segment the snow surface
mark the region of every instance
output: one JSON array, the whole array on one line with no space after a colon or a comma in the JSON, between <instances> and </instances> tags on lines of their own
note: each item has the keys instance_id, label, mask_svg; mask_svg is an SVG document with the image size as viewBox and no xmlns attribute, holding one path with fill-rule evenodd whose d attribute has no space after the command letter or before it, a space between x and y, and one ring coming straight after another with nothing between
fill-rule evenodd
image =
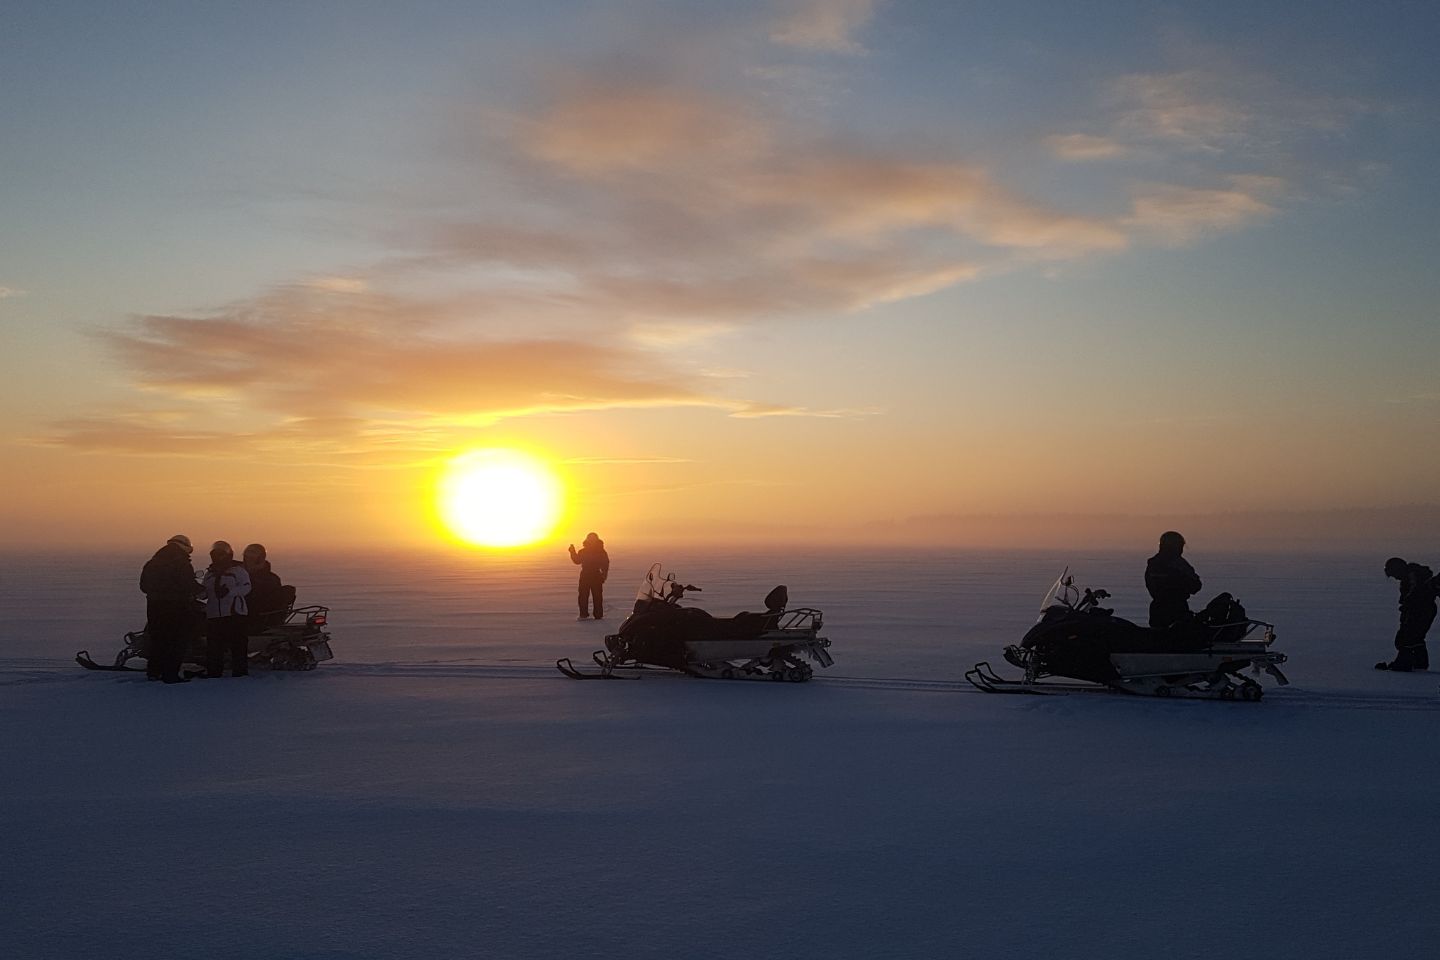
<instances>
[{"instance_id":1,"label":"snow surface","mask_svg":"<svg viewBox=\"0 0 1440 960\"><path fill-rule=\"evenodd\" d=\"M574 569L564 557L516 560L274 559L306 601L331 604L336 660L314 672L164 687L131 675L84 672L68 660L81 647L103 659L144 619L136 558L9 558L0 563L0 824L0 955L19 958L340 958L1435 957L1439 675L1385 675L1369 668L1390 653L1395 592L1374 558L1192 557L1212 593L1227 588L1278 630L1293 684L1257 704L1151 700L1117 695L1000 698L972 691L960 676L977 659L993 659L1032 622L1041 596L1067 561L1083 583L1112 590L1120 613L1143 618L1142 556L827 553L805 557L713 555L690 561L683 550L615 556L606 624L573 622ZM695 599L719 615L758 606L771 585L788 583L793 604L823 607L837 665L806 685L707 682L662 674L631 682L573 683L552 670L557 655L583 660L618 621L651 558L706 588Z\"/></svg>"}]
</instances>

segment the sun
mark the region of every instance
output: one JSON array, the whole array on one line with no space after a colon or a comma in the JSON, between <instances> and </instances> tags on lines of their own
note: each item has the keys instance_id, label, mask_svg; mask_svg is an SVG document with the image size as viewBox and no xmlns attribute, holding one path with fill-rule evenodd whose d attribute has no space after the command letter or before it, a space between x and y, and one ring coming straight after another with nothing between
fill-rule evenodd
<instances>
[{"instance_id":1,"label":"sun","mask_svg":"<svg viewBox=\"0 0 1440 960\"><path fill-rule=\"evenodd\" d=\"M562 499L561 483L552 470L540 460L515 450L489 449L470 452L457 457L449 463L439 482L438 503L440 514L450 531L461 540L485 547L515 547L537 542L552 531L560 518Z\"/></svg>"}]
</instances>

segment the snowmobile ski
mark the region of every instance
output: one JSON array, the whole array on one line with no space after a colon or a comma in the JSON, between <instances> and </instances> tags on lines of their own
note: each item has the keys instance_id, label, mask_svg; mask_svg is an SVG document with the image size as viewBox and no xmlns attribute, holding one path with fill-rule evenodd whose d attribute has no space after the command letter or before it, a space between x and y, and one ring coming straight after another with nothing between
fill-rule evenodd
<instances>
[{"instance_id":1,"label":"snowmobile ski","mask_svg":"<svg viewBox=\"0 0 1440 960\"><path fill-rule=\"evenodd\" d=\"M131 639L135 634L126 634L127 645L117 657L116 662L107 665L95 662L91 657L88 650L82 650L77 653L74 659L81 666L87 669L102 671L115 671L142 672L140 668L127 666L125 660L130 659Z\"/></svg>"},{"instance_id":2,"label":"snowmobile ski","mask_svg":"<svg viewBox=\"0 0 1440 960\"><path fill-rule=\"evenodd\" d=\"M638 676L627 676L615 674L616 665L603 650L597 650L592 654L592 658L600 669L600 672L586 672L575 667L570 658L561 658L556 661L557 669L568 678L579 680L605 680L638 679Z\"/></svg>"}]
</instances>

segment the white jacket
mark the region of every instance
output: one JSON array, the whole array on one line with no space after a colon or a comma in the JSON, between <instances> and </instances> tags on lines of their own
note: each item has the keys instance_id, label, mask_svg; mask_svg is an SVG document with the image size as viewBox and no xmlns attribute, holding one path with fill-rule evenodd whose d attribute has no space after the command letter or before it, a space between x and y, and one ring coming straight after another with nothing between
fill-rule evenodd
<instances>
[{"instance_id":1,"label":"white jacket","mask_svg":"<svg viewBox=\"0 0 1440 960\"><path fill-rule=\"evenodd\" d=\"M206 568L203 580L207 617L211 619L248 614L246 599L252 588L250 577L243 564L236 562L222 571L218 578L210 567ZM226 588L225 597L218 596L221 585Z\"/></svg>"}]
</instances>

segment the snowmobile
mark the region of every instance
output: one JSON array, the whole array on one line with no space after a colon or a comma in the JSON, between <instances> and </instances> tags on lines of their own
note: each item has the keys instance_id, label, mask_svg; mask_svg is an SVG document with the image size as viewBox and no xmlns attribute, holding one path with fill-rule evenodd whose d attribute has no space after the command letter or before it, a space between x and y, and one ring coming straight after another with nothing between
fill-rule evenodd
<instances>
[{"instance_id":1,"label":"snowmobile","mask_svg":"<svg viewBox=\"0 0 1440 960\"><path fill-rule=\"evenodd\" d=\"M1108 689L1151 696L1259 700L1264 692L1258 680L1240 675L1248 667L1257 675L1263 670L1283 685L1289 682L1278 667L1287 657L1270 649L1275 639L1274 625L1248 618L1240 605L1228 594L1221 594L1191 621L1160 630L1143 627L1114 615L1114 611L1099 604L1111 595L1105 590L1077 589L1067 567L1044 598L1039 619L1018 644L1004 647L1005 660L1024 671L1022 680L1004 680L983 660L964 675L972 684L984 692L1049 693ZM1051 676L1079 682L1046 681Z\"/></svg>"},{"instance_id":2,"label":"snowmobile","mask_svg":"<svg viewBox=\"0 0 1440 960\"><path fill-rule=\"evenodd\" d=\"M614 679L626 675L617 671L661 667L704 678L801 682L811 678L814 670L802 657L828 667L834 662L827 649L831 641L818 635L822 625L822 611L810 608L787 609L788 589L779 585L765 597L765 613L742 612L730 618L717 618L700 608L680 605L686 593L702 591L698 586L682 584L655 562L642 582L634 607L617 632L605 637L605 648L592 654L600 672L581 672L566 658L557 661L557 669L572 679Z\"/></svg>"},{"instance_id":3,"label":"snowmobile","mask_svg":"<svg viewBox=\"0 0 1440 960\"><path fill-rule=\"evenodd\" d=\"M327 627L329 607L313 606L294 607L253 618L249 640L249 665L254 669L297 671L313 670L321 661L333 659ZM149 641L146 630L125 633L123 647L110 664L96 663L85 649L77 653L75 661L88 670L137 670L145 668L129 666L129 660L149 658ZM183 663L204 670L206 658L204 605L197 603L194 614L194 626L183 657Z\"/></svg>"}]
</instances>

